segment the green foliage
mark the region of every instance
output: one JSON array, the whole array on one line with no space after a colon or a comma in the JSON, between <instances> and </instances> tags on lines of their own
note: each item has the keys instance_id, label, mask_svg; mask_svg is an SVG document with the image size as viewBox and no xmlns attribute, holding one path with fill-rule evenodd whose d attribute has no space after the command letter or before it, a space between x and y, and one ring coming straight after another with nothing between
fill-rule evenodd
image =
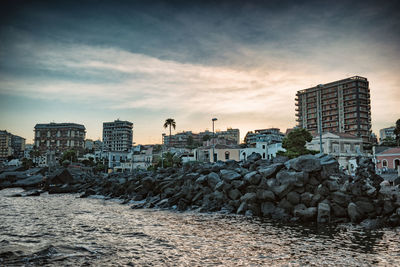
<instances>
[{"instance_id":1,"label":"green foliage","mask_svg":"<svg viewBox=\"0 0 400 267\"><path fill-rule=\"evenodd\" d=\"M99 161L95 167L95 170L98 172L104 172L106 168L106 165L105 165L101 163Z\"/></svg>"},{"instance_id":2,"label":"green foliage","mask_svg":"<svg viewBox=\"0 0 400 267\"><path fill-rule=\"evenodd\" d=\"M60 160L61 165L64 162L62 161L69 160L71 162L77 161L77 158L75 150L69 150L64 152L62 158Z\"/></svg>"},{"instance_id":3,"label":"green foliage","mask_svg":"<svg viewBox=\"0 0 400 267\"><path fill-rule=\"evenodd\" d=\"M62 162L62 166L66 168L72 163L68 160L63 160Z\"/></svg>"},{"instance_id":4,"label":"green foliage","mask_svg":"<svg viewBox=\"0 0 400 267\"><path fill-rule=\"evenodd\" d=\"M164 154L163 153L163 157L158 158L157 162L155 166L156 168L161 167L163 166L164 168L171 167L179 167L182 165L181 160L181 159L175 156L175 154L168 152Z\"/></svg>"},{"instance_id":5,"label":"green foliage","mask_svg":"<svg viewBox=\"0 0 400 267\"><path fill-rule=\"evenodd\" d=\"M396 140L389 136L387 137L386 138L382 140L381 145L382 146L395 147L397 144Z\"/></svg>"},{"instance_id":6,"label":"green foliage","mask_svg":"<svg viewBox=\"0 0 400 267\"><path fill-rule=\"evenodd\" d=\"M282 143L282 147L286 149L286 153L281 151L276 154L286 156L290 158L294 158L300 156L300 155L311 154L315 154L320 153L317 151L309 150L305 147L306 143L311 141L312 140L312 136L306 129L302 128L297 128L292 131L283 139Z\"/></svg>"},{"instance_id":7,"label":"green foliage","mask_svg":"<svg viewBox=\"0 0 400 267\"><path fill-rule=\"evenodd\" d=\"M155 153L156 152L160 152L162 150L162 146L160 145L155 145L153 148L153 152Z\"/></svg>"},{"instance_id":8,"label":"green foliage","mask_svg":"<svg viewBox=\"0 0 400 267\"><path fill-rule=\"evenodd\" d=\"M205 135L204 135L202 139L203 141L207 141L211 139L211 137L207 134Z\"/></svg>"},{"instance_id":9,"label":"green foliage","mask_svg":"<svg viewBox=\"0 0 400 267\"><path fill-rule=\"evenodd\" d=\"M176 126L176 123L174 119L170 118L166 119L166 120L163 126L164 128L168 128L169 126L169 144L171 141L171 128L172 126L175 130Z\"/></svg>"},{"instance_id":10,"label":"green foliage","mask_svg":"<svg viewBox=\"0 0 400 267\"><path fill-rule=\"evenodd\" d=\"M39 150L35 147L34 148L34 149L29 152L31 158L33 158L41 156L41 154Z\"/></svg>"},{"instance_id":11,"label":"green foliage","mask_svg":"<svg viewBox=\"0 0 400 267\"><path fill-rule=\"evenodd\" d=\"M400 144L400 120L399 118L396 122L396 124L395 128L394 133L396 136L397 146L399 146Z\"/></svg>"}]
</instances>

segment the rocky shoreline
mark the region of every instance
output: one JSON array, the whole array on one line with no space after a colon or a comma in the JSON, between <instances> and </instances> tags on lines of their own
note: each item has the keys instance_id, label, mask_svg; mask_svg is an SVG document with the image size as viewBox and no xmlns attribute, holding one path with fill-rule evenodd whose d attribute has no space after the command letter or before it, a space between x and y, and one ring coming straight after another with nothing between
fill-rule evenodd
<instances>
[{"instance_id":1,"label":"rocky shoreline","mask_svg":"<svg viewBox=\"0 0 400 267\"><path fill-rule=\"evenodd\" d=\"M246 162L227 161L227 162L186 164L182 167L161 169L157 171L136 171L132 173L111 174L106 176L70 173L66 168L47 175L40 169L33 169L23 172L4 172L0 174L0 189L15 187L24 187L27 191L15 196L36 196L46 191L51 194L64 193L81 193L81 197L87 197L91 195L99 195L122 199L124 203L133 203L131 208L155 208L176 209L180 211L195 210L202 212L220 212L265 217L287 222L346 223L360 223L367 228L392 227L400 226L400 191L398 187L385 184L380 176L376 175L371 160L361 159L355 177L349 176L339 171L339 165L335 159L326 155L306 155L290 160L285 157L278 157L272 160L262 160L258 154L252 154Z\"/></svg>"}]
</instances>

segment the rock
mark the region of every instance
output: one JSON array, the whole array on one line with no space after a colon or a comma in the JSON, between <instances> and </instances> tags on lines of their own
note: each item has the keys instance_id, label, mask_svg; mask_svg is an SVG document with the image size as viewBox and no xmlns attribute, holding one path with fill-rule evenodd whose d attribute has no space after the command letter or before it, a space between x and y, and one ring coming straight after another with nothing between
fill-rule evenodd
<instances>
[{"instance_id":1,"label":"rock","mask_svg":"<svg viewBox=\"0 0 400 267\"><path fill-rule=\"evenodd\" d=\"M291 185L300 187L305 185L307 183L308 179L308 174L303 172L296 172L285 170L281 170L281 171L277 173L276 178L277 182L281 184L289 184Z\"/></svg>"},{"instance_id":2,"label":"rock","mask_svg":"<svg viewBox=\"0 0 400 267\"><path fill-rule=\"evenodd\" d=\"M322 200L322 196L321 195L317 193L318 194L313 195L310 205L312 207L316 207L321 200Z\"/></svg>"},{"instance_id":3,"label":"rock","mask_svg":"<svg viewBox=\"0 0 400 267\"><path fill-rule=\"evenodd\" d=\"M221 180L218 174L214 172L212 172L207 175L207 180L208 184L210 187L211 188L215 190L216 185L221 182Z\"/></svg>"},{"instance_id":4,"label":"rock","mask_svg":"<svg viewBox=\"0 0 400 267\"><path fill-rule=\"evenodd\" d=\"M277 157L273 158L273 163L284 163L290 159L286 156L278 156L280 155L276 156Z\"/></svg>"},{"instance_id":5,"label":"rock","mask_svg":"<svg viewBox=\"0 0 400 267\"><path fill-rule=\"evenodd\" d=\"M300 200L300 195L297 193L293 191L287 194L286 198L292 205L296 205L299 204Z\"/></svg>"},{"instance_id":6,"label":"rock","mask_svg":"<svg viewBox=\"0 0 400 267\"><path fill-rule=\"evenodd\" d=\"M218 182L215 186L215 190L222 191L224 188L225 183L222 181Z\"/></svg>"},{"instance_id":7,"label":"rock","mask_svg":"<svg viewBox=\"0 0 400 267\"><path fill-rule=\"evenodd\" d=\"M74 179L68 169L62 168L64 169L59 170L52 175L47 178L46 180L46 184L64 184L71 183L75 180Z\"/></svg>"},{"instance_id":8,"label":"rock","mask_svg":"<svg viewBox=\"0 0 400 267\"><path fill-rule=\"evenodd\" d=\"M275 196L273 192L269 190L264 190L260 189L256 191L257 196L257 200L258 199L262 201L275 201Z\"/></svg>"},{"instance_id":9,"label":"rock","mask_svg":"<svg viewBox=\"0 0 400 267\"><path fill-rule=\"evenodd\" d=\"M248 156L246 160L249 161L253 162L257 161L261 159L261 155L257 153L253 153L249 156Z\"/></svg>"},{"instance_id":10,"label":"rock","mask_svg":"<svg viewBox=\"0 0 400 267\"><path fill-rule=\"evenodd\" d=\"M322 196L328 196L330 192L328 188L325 186L321 184L316 188L316 194L318 194Z\"/></svg>"},{"instance_id":11,"label":"rock","mask_svg":"<svg viewBox=\"0 0 400 267\"><path fill-rule=\"evenodd\" d=\"M383 214L386 215L393 213L396 208L393 202L388 200L387 199L384 203L383 210Z\"/></svg>"},{"instance_id":12,"label":"rock","mask_svg":"<svg viewBox=\"0 0 400 267\"><path fill-rule=\"evenodd\" d=\"M246 212L247 208L247 204L246 202L242 202L237 210L237 214L244 214Z\"/></svg>"},{"instance_id":13,"label":"rock","mask_svg":"<svg viewBox=\"0 0 400 267\"><path fill-rule=\"evenodd\" d=\"M142 179L142 183L143 187L147 190L151 190L153 187L155 180L153 177L149 176L146 177Z\"/></svg>"},{"instance_id":14,"label":"rock","mask_svg":"<svg viewBox=\"0 0 400 267\"><path fill-rule=\"evenodd\" d=\"M250 184L254 185L258 185L260 183L261 177L258 173L257 171L254 171L249 173L244 176L244 180L248 182Z\"/></svg>"},{"instance_id":15,"label":"rock","mask_svg":"<svg viewBox=\"0 0 400 267\"><path fill-rule=\"evenodd\" d=\"M286 196L286 194L290 192L292 188L292 186L288 184L283 184L281 185L272 186L271 188L272 192L281 199Z\"/></svg>"},{"instance_id":16,"label":"rock","mask_svg":"<svg viewBox=\"0 0 400 267\"><path fill-rule=\"evenodd\" d=\"M314 194L312 194L308 192L305 192L301 194L300 198L300 202L304 204L309 207L310 207L313 195Z\"/></svg>"},{"instance_id":17,"label":"rock","mask_svg":"<svg viewBox=\"0 0 400 267\"><path fill-rule=\"evenodd\" d=\"M365 215L371 213L375 211L375 208L372 202L363 200L359 200L361 201L356 201L355 203L357 206L360 213Z\"/></svg>"},{"instance_id":18,"label":"rock","mask_svg":"<svg viewBox=\"0 0 400 267\"><path fill-rule=\"evenodd\" d=\"M335 203L332 203L331 206L333 213L335 217L345 217L347 216L347 212L346 209L339 205Z\"/></svg>"},{"instance_id":19,"label":"rock","mask_svg":"<svg viewBox=\"0 0 400 267\"><path fill-rule=\"evenodd\" d=\"M332 201L343 207L346 207L348 202L348 195L345 194L345 193L338 191L333 193L332 192L331 198L332 196Z\"/></svg>"},{"instance_id":20,"label":"rock","mask_svg":"<svg viewBox=\"0 0 400 267\"><path fill-rule=\"evenodd\" d=\"M240 198L241 196L241 192L237 189L232 189L234 190L230 190L228 194L229 198L233 200L236 200Z\"/></svg>"},{"instance_id":21,"label":"rock","mask_svg":"<svg viewBox=\"0 0 400 267\"><path fill-rule=\"evenodd\" d=\"M330 215L331 209L329 205L325 203L319 203L318 208L317 222L320 223L329 223L330 221Z\"/></svg>"},{"instance_id":22,"label":"rock","mask_svg":"<svg viewBox=\"0 0 400 267\"><path fill-rule=\"evenodd\" d=\"M256 193L247 193L240 198L241 202L248 202L246 203L254 202L257 198L257 197Z\"/></svg>"},{"instance_id":23,"label":"rock","mask_svg":"<svg viewBox=\"0 0 400 267\"><path fill-rule=\"evenodd\" d=\"M246 184L244 181L240 180L235 180L231 182L231 185L235 188L241 190L245 188Z\"/></svg>"},{"instance_id":24,"label":"rock","mask_svg":"<svg viewBox=\"0 0 400 267\"><path fill-rule=\"evenodd\" d=\"M241 175L238 173L234 171L230 170L221 170L221 172L220 170L221 176L225 181L229 182L233 182L231 181L237 180L241 178Z\"/></svg>"},{"instance_id":25,"label":"rock","mask_svg":"<svg viewBox=\"0 0 400 267\"><path fill-rule=\"evenodd\" d=\"M17 180L13 185L16 187L24 187L22 188L29 187L34 187L40 185L42 182L43 184L43 176L40 174L36 174L38 175L31 176L21 180Z\"/></svg>"},{"instance_id":26,"label":"rock","mask_svg":"<svg viewBox=\"0 0 400 267\"><path fill-rule=\"evenodd\" d=\"M333 192L331 191L338 191L340 188L338 182L335 180L327 180L326 183L326 185L329 190L329 191Z\"/></svg>"},{"instance_id":27,"label":"rock","mask_svg":"<svg viewBox=\"0 0 400 267\"><path fill-rule=\"evenodd\" d=\"M267 167L259 168L258 171L263 177L267 179L275 176L277 172L283 168L284 164L280 163L276 163Z\"/></svg>"},{"instance_id":28,"label":"rock","mask_svg":"<svg viewBox=\"0 0 400 267\"><path fill-rule=\"evenodd\" d=\"M266 217L270 217L275 211L276 207L272 202L263 202L261 205L261 212L262 216Z\"/></svg>"},{"instance_id":29,"label":"rock","mask_svg":"<svg viewBox=\"0 0 400 267\"><path fill-rule=\"evenodd\" d=\"M320 153L314 156L319 159L321 167L321 177L328 177L331 175L339 173L339 164L337 160L333 157L332 156Z\"/></svg>"},{"instance_id":30,"label":"rock","mask_svg":"<svg viewBox=\"0 0 400 267\"><path fill-rule=\"evenodd\" d=\"M293 213L295 217L299 217L302 221L310 221L314 219L316 217L317 213L317 209L316 207L312 207L308 208L303 204L297 204L299 205L295 206Z\"/></svg>"},{"instance_id":31,"label":"rock","mask_svg":"<svg viewBox=\"0 0 400 267\"><path fill-rule=\"evenodd\" d=\"M207 181L207 177L206 175L202 175L194 181L196 182L194 183L205 185Z\"/></svg>"},{"instance_id":32,"label":"rock","mask_svg":"<svg viewBox=\"0 0 400 267\"><path fill-rule=\"evenodd\" d=\"M285 198L283 199L279 202L278 207L279 207L290 213L293 209L293 205L287 200Z\"/></svg>"},{"instance_id":33,"label":"rock","mask_svg":"<svg viewBox=\"0 0 400 267\"><path fill-rule=\"evenodd\" d=\"M349 217L351 221L351 222L355 223L359 222L362 218L362 216L358 210L358 208L356 204L352 202L348 204L347 211Z\"/></svg>"},{"instance_id":34,"label":"rock","mask_svg":"<svg viewBox=\"0 0 400 267\"><path fill-rule=\"evenodd\" d=\"M360 226L368 230L373 230L378 228L382 226L382 221L376 218L377 219L367 219L363 220L360 224Z\"/></svg>"},{"instance_id":35,"label":"rock","mask_svg":"<svg viewBox=\"0 0 400 267\"><path fill-rule=\"evenodd\" d=\"M319 171L321 168L320 160L314 156L312 155L303 155L285 162L285 165L287 169L292 169L298 171L310 172Z\"/></svg>"}]
</instances>

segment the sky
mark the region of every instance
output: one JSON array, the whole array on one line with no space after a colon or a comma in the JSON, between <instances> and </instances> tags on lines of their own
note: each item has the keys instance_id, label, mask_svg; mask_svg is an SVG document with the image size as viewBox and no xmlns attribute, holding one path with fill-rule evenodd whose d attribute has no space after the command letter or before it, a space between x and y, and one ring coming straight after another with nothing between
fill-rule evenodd
<instances>
[{"instance_id":1,"label":"sky","mask_svg":"<svg viewBox=\"0 0 400 267\"><path fill-rule=\"evenodd\" d=\"M26 143L32 143L35 123L70 122L83 124L87 129L86 138L97 139L102 138L102 123L119 119L134 122L134 143L139 144L161 143L161 135L169 130L162 128L166 118L175 118L177 128L172 132L212 130L212 118L217 117L215 129L239 128L242 140L247 131L278 126L283 132L295 125L295 94L299 90L357 75L365 77L370 81L371 97L372 129L377 135L381 128L392 126L400 115L400 1L117 1L4 1L0 13L0 128L27 139Z\"/></svg>"}]
</instances>

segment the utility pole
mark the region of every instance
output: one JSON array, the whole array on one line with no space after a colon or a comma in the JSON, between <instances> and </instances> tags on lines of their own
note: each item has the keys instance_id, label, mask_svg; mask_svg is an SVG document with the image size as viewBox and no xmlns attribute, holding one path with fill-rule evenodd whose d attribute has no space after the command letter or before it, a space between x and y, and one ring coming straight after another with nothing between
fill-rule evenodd
<instances>
[{"instance_id":1,"label":"utility pole","mask_svg":"<svg viewBox=\"0 0 400 267\"><path fill-rule=\"evenodd\" d=\"M213 151L212 149L213 153L213 157L211 158L213 158L213 162L215 162L215 135L214 126L214 122L217 121L217 118L212 118L213 130Z\"/></svg>"}]
</instances>

